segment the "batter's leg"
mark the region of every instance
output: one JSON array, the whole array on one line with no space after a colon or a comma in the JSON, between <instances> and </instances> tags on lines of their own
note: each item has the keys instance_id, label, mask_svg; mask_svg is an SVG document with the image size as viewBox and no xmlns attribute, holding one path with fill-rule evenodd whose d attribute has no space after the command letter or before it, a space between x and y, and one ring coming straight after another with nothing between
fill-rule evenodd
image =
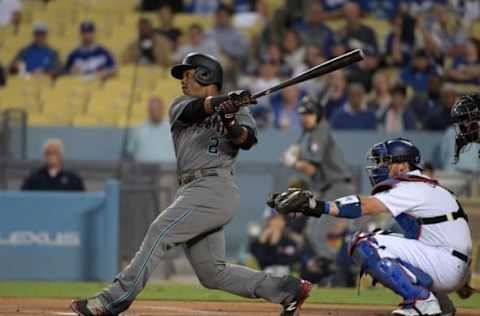
<instances>
[{"instance_id":1,"label":"batter's leg","mask_svg":"<svg viewBox=\"0 0 480 316\"><path fill-rule=\"evenodd\" d=\"M225 238L223 228L198 237L184 245L186 255L190 262L202 285L208 288L221 290L248 298L262 298L268 301L275 303L285 304L293 300L298 288L299 280L289 276L281 277L275 277L263 271L258 271L242 266L232 264L225 262Z\"/></svg>"}]
</instances>

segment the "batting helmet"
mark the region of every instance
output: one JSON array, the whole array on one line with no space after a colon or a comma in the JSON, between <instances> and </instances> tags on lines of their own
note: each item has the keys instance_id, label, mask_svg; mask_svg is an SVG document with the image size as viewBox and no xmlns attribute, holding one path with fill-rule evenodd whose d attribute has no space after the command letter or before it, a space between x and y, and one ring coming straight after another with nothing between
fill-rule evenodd
<instances>
[{"instance_id":1,"label":"batting helmet","mask_svg":"<svg viewBox=\"0 0 480 316\"><path fill-rule=\"evenodd\" d=\"M369 151L366 158L375 164L371 166L367 166L367 170L372 186L389 178L389 165L392 163L398 163L407 162L410 166L411 169L420 169L419 164L421 160L421 155L419 150L410 140L401 137L395 138L382 143L375 144Z\"/></svg>"},{"instance_id":2,"label":"batting helmet","mask_svg":"<svg viewBox=\"0 0 480 316\"><path fill-rule=\"evenodd\" d=\"M177 65L172 68L171 71L172 76L178 79L182 79L183 75L183 72L189 69L195 69L194 76L196 81L203 85L216 84L220 90L221 89L223 80L223 71L222 67L218 61L212 56L206 54L198 53L190 53L183 59L182 64Z\"/></svg>"},{"instance_id":3,"label":"batting helmet","mask_svg":"<svg viewBox=\"0 0 480 316\"><path fill-rule=\"evenodd\" d=\"M455 123L456 128L455 151L455 161L457 161L462 148L468 144L475 142L480 143L480 127L479 123L480 119L480 94L474 94L470 95L465 95L459 98L452 107L451 115Z\"/></svg>"},{"instance_id":4,"label":"batting helmet","mask_svg":"<svg viewBox=\"0 0 480 316\"><path fill-rule=\"evenodd\" d=\"M318 122L322 119L323 113L323 106L319 103L317 99L313 97L307 95L302 98L301 103L297 110L299 114L303 115L304 114L309 114L309 113L318 115L317 116L317 122Z\"/></svg>"}]
</instances>

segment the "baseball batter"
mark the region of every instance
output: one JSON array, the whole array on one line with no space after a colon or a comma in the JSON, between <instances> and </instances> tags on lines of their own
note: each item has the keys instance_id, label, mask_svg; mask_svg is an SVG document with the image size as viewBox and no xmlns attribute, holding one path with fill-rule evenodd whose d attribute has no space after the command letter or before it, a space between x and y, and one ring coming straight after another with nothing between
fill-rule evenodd
<instances>
[{"instance_id":1,"label":"baseball batter","mask_svg":"<svg viewBox=\"0 0 480 316\"><path fill-rule=\"evenodd\" d=\"M363 197L352 195L340 198L332 202L316 200L311 192L299 190L292 190L272 195L269 203L282 213L287 213L299 211L307 215L319 217L325 214L346 218L357 218L363 215L373 215L388 211L403 229L404 236L381 231L370 233L358 233L351 243L350 253L360 265L363 272L368 273L374 279L404 298L404 302L392 314L406 316L453 314L454 310L442 311L438 298L443 298L448 293L462 288L468 280L472 249L471 237L467 216L453 194L434 180L422 174L420 166L420 152L412 142L403 138L396 138L373 146L369 153L369 157L375 164L368 169L371 181L374 185L371 196Z\"/></svg>"},{"instance_id":2,"label":"baseball batter","mask_svg":"<svg viewBox=\"0 0 480 316\"><path fill-rule=\"evenodd\" d=\"M117 315L128 308L146 284L153 270L166 251L178 245L182 245L191 264L202 285L211 289L218 289L248 298L261 298L283 305L281 315L299 315L300 308L311 288L311 283L291 277L275 277L269 274L225 262L225 240L223 228L232 218L239 201L238 189L233 179L233 165L240 149L249 150L257 141L255 123L246 105L253 102L249 91L237 91L224 95L219 95L223 78L222 66L212 56L196 53L186 55L183 63L172 68L171 74L181 81L183 95L174 101L170 109L170 122L177 162L179 188L171 205L159 215L151 225L140 248L128 266L119 274L111 285L90 299L73 301L71 307L74 312L82 316Z\"/></svg>"}]
</instances>

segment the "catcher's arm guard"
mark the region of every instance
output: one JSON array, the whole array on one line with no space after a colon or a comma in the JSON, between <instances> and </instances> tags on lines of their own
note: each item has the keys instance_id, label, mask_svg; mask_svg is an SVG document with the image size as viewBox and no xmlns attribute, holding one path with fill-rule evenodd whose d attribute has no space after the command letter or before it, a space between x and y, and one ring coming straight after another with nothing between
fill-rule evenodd
<instances>
[{"instance_id":1,"label":"catcher's arm guard","mask_svg":"<svg viewBox=\"0 0 480 316\"><path fill-rule=\"evenodd\" d=\"M316 200L312 192L306 190L294 189L296 188L279 193L271 193L267 202L269 206L275 209L280 213L285 215L291 213L301 213L307 216L319 217L325 213L326 202Z\"/></svg>"}]
</instances>

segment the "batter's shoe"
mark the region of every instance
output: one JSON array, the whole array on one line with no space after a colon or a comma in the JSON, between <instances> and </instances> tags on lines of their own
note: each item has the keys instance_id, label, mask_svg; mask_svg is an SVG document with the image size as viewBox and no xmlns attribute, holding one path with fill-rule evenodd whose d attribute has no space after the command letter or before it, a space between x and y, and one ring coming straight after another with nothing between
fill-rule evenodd
<instances>
[{"instance_id":1,"label":"batter's shoe","mask_svg":"<svg viewBox=\"0 0 480 316\"><path fill-rule=\"evenodd\" d=\"M90 298L92 299L78 300L73 300L70 306L73 312L80 316L118 316L118 314L113 314L106 310L100 301L96 298Z\"/></svg>"},{"instance_id":2,"label":"batter's shoe","mask_svg":"<svg viewBox=\"0 0 480 316\"><path fill-rule=\"evenodd\" d=\"M392 314L395 316L440 316L442 313L439 303L436 297L430 292L429 298L422 300L418 300L412 303L403 303L401 308L393 311Z\"/></svg>"},{"instance_id":3,"label":"batter's shoe","mask_svg":"<svg viewBox=\"0 0 480 316\"><path fill-rule=\"evenodd\" d=\"M302 305L308 297L310 292L312 288L312 284L305 280L301 280L295 297L292 301L288 303L283 305L283 309L280 316L296 316L300 315L300 310Z\"/></svg>"}]
</instances>

